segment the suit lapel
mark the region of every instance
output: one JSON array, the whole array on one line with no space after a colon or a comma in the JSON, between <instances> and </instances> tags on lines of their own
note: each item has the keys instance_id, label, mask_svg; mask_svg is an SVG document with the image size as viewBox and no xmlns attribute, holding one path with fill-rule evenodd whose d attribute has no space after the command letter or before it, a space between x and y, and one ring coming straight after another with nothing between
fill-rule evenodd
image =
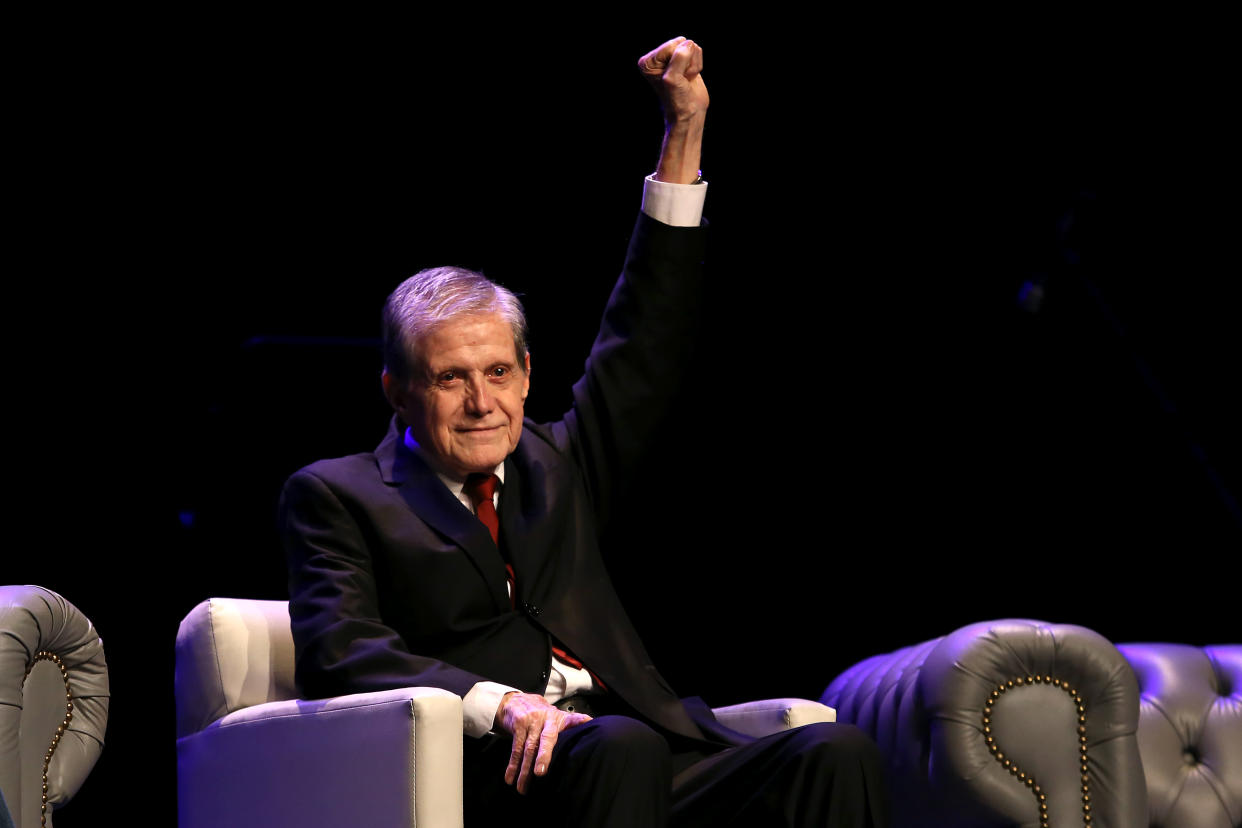
<instances>
[{"instance_id":1,"label":"suit lapel","mask_svg":"<svg viewBox=\"0 0 1242 828\"><path fill-rule=\"evenodd\" d=\"M530 470L517 460L518 451L508 457L505 462L504 483L501 492L499 514L501 541L505 546L509 558L523 577L530 577L534 572L529 555L528 537L531 523L535 518L546 514L546 493L540 487L529 485L527 478Z\"/></svg>"},{"instance_id":2,"label":"suit lapel","mask_svg":"<svg viewBox=\"0 0 1242 828\"><path fill-rule=\"evenodd\" d=\"M386 483L397 487L402 498L417 518L459 546L474 564L498 609L507 611L510 607L506 586L504 562L486 527L452 494L428 464L404 444L404 427L394 414L389 431L375 452L382 476Z\"/></svg>"},{"instance_id":3,"label":"suit lapel","mask_svg":"<svg viewBox=\"0 0 1242 828\"><path fill-rule=\"evenodd\" d=\"M558 593L553 585L556 573L550 569L555 566L556 556L549 553L556 543L554 529L565 525L554 513L558 499L556 481L561 471L554 459L543 457L536 459L524 449L525 437L516 450L505 459L504 484L501 492L499 512L501 542L516 571L519 599L543 605Z\"/></svg>"}]
</instances>

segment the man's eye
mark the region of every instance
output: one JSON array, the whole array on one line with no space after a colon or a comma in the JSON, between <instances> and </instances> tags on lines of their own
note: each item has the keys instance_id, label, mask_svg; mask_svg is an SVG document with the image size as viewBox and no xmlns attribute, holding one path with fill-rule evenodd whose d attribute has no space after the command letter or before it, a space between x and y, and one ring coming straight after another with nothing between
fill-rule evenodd
<instances>
[{"instance_id":1,"label":"man's eye","mask_svg":"<svg viewBox=\"0 0 1242 828\"><path fill-rule=\"evenodd\" d=\"M507 368L503 366L497 366L492 369L492 376L497 378L506 376L509 372Z\"/></svg>"},{"instance_id":2,"label":"man's eye","mask_svg":"<svg viewBox=\"0 0 1242 828\"><path fill-rule=\"evenodd\" d=\"M456 375L455 372L450 371L441 373L439 376L438 379L439 382L450 382L456 379Z\"/></svg>"}]
</instances>

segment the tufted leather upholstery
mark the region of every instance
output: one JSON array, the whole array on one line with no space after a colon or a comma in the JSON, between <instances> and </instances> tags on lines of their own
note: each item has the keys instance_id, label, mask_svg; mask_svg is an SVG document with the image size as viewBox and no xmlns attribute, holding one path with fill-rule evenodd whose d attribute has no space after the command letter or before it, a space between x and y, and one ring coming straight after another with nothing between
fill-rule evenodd
<instances>
[{"instance_id":1,"label":"tufted leather upholstery","mask_svg":"<svg viewBox=\"0 0 1242 828\"><path fill-rule=\"evenodd\" d=\"M4 802L17 828L53 824L53 810L75 796L102 752L110 700L108 674L102 642L89 620L77 608L55 592L36 586L0 586L0 784ZM43 813L43 776L46 760L48 812ZM70 706L66 697L66 683L73 698Z\"/></svg>"},{"instance_id":2,"label":"tufted leather upholstery","mask_svg":"<svg viewBox=\"0 0 1242 828\"><path fill-rule=\"evenodd\" d=\"M1140 697L1138 739L1148 793L1150 828L1234 828L1242 824L1242 644L1201 648L1178 644L1124 644L1117 646L1137 675Z\"/></svg>"},{"instance_id":3,"label":"tufted leather upholstery","mask_svg":"<svg viewBox=\"0 0 1242 828\"><path fill-rule=\"evenodd\" d=\"M1201 648L1177 644L1112 644L1086 628L1024 620L1003 620L970 625L946 636L862 661L831 682L821 700L837 708L839 721L855 723L874 737L888 761L896 826L1040 826L1041 812L1021 774L1032 774L1045 798L1047 825L1119 828L1238 828L1242 825L1242 645L1225 645ZM1086 774L1083 778L1071 755L1079 744L1086 744ZM1081 736L1075 707L1082 707ZM1087 800L1076 785L1085 781Z\"/></svg>"}]
</instances>

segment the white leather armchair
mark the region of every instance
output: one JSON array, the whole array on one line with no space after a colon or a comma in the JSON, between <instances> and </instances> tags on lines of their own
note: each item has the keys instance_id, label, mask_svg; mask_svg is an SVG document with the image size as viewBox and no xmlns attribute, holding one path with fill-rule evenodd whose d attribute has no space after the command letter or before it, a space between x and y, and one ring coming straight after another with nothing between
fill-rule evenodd
<instances>
[{"instance_id":1,"label":"white leather armchair","mask_svg":"<svg viewBox=\"0 0 1242 828\"><path fill-rule=\"evenodd\" d=\"M312 701L298 700L294 680L294 649L286 602L212 598L197 605L181 623L176 643L176 680L179 828L222 825L315 827L372 825L459 828L462 824L462 717L460 697L436 688L409 688ZM835 711L819 703L797 699L780 699L716 709L723 724L758 736L807 723L835 720Z\"/></svg>"},{"instance_id":2,"label":"white leather armchair","mask_svg":"<svg viewBox=\"0 0 1242 828\"><path fill-rule=\"evenodd\" d=\"M458 826L462 825L462 718L460 697L435 688L411 688L312 701L298 700L294 682L294 648L286 602L215 598L199 603L180 624L176 645L176 692L179 825L183 828L203 826L355 826L359 825Z\"/></svg>"}]
</instances>

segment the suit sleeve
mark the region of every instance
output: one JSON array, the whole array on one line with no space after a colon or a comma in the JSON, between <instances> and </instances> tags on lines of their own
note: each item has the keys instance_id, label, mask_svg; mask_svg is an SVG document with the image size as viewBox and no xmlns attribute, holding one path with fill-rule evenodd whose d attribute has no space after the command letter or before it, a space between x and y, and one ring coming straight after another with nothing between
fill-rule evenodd
<instances>
[{"instance_id":1,"label":"suit sleeve","mask_svg":"<svg viewBox=\"0 0 1242 828\"><path fill-rule=\"evenodd\" d=\"M618 491L627 484L639 459L681 388L692 356L702 297L707 227L672 227L640 213L627 253L624 267L607 304L582 377L573 388L573 407L560 425L582 472L601 526L607 526L611 505Z\"/></svg>"},{"instance_id":2,"label":"suit sleeve","mask_svg":"<svg viewBox=\"0 0 1242 828\"><path fill-rule=\"evenodd\" d=\"M289 570L290 616L297 655L296 678L304 695L317 698L414 686L435 686L463 696L484 678L435 659L410 653L400 635L381 621L373 563L360 520L338 493L311 469L303 469L288 479L281 496L278 522L285 546Z\"/></svg>"}]
</instances>

